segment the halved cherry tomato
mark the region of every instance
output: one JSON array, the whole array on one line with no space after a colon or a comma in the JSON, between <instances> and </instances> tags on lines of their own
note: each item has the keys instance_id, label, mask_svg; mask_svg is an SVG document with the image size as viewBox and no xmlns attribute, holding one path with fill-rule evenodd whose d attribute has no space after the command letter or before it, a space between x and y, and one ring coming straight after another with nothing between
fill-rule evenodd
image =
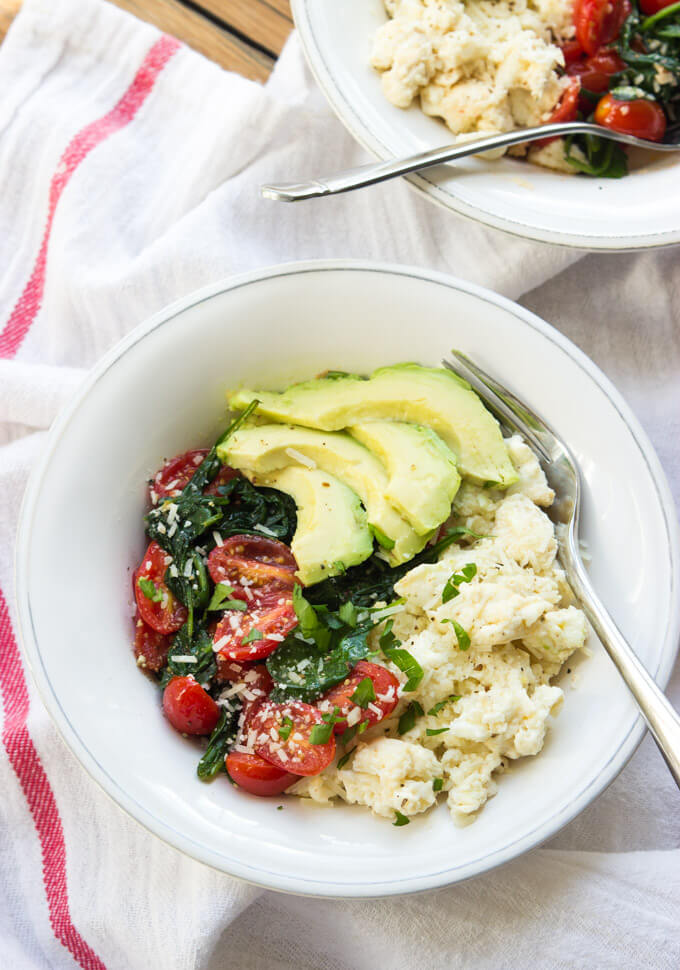
<instances>
[{"instance_id":1,"label":"halved cherry tomato","mask_svg":"<svg viewBox=\"0 0 680 970\"><path fill-rule=\"evenodd\" d=\"M166 686L163 696L163 709L170 723L181 733L193 735L207 735L212 732L220 716L220 708L210 696L192 676L174 677Z\"/></svg>"},{"instance_id":2,"label":"halved cherry tomato","mask_svg":"<svg viewBox=\"0 0 680 970\"><path fill-rule=\"evenodd\" d=\"M225 540L222 545L214 548L208 558L207 567L211 577L215 583L226 583L235 587L245 586L255 593L258 587L270 587L273 583L291 587L295 584L294 572L297 568L297 564L288 546L277 540L249 535L234 535ZM247 600L251 598L246 596L239 597Z\"/></svg>"},{"instance_id":3,"label":"halved cherry tomato","mask_svg":"<svg viewBox=\"0 0 680 970\"><path fill-rule=\"evenodd\" d=\"M184 489L207 454L207 449L196 449L185 452L166 461L150 483L149 488L150 497L152 504L168 497L175 497Z\"/></svg>"},{"instance_id":4,"label":"halved cherry tomato","mask_svg":"<svg viewBox=\"0 0 680 970\"><path fill-rule=\"evenodd\" d=\"M678 0L639 0L639 6L641 10L646 16L650 16L675 3Z\"/></svg>"},{"instance_id":5,"label":"halved cherry tomato","mask_svg":"<svg viewBox=\"0 0 680 970\"><path fill-rule=\"evenodd\" d=\"M594 120L598 124L616 131L652 141L661 141L665 133L666 127L666 117L662 108L657 102L646 99L637 99L629 101L619 101L610 94L606 94L599 102L595 111Z\"/></svg>"},{"instance_id":6,"label":"halved cherry tomato","mask_svg":"<svg viewBox=\"0 0 680 970\"><path fill-rule=\"evenodd\" d=\"M603 49L593 56L581 61L573 63L567 68L567 74L573 76L579 76L582 87L591 92L600 94L608 91L611 76L625 69L626 65L616 52L612 50Z\"/></svg>"},{"instance_id":7,"label":"halved cherry tomato","mask_svg":"<svg viewBox=\"0 0 680 970\"><path fill-rule=\"evenodd\" d=\"M223 658L240 662L250 662L262 659L272 653L297 624L297 617L293 608L292 593L283 588L269 592L266 597L262 594L257 604L246 612L227 610L218 624L213 637L214 648Z\"/></svg>"},{"instance_id":8,"label":"halved cherry tomato","mask_svg":"<svg viewBox=\"0 0 680 970\"><path fill-rule=\"evenodd\" d=\"M169 634L179 629L187 619L187 610L172 594L164 582L164 575L171 559L156 542L152 541L149 545L140 566L134 575L134 593L141 618L155 631L162 634ZM151 583L153 588L144 592L147 583Z\"/></svg>"},{"instance_id":9,"label":"halved cherry tomato","mask_svg":"<svg viewBox=\"0 0 680 970\"><path fill-rule=\"evenodd\" d=\"M137 664L143 669L157 672L165 666L170 646L170 640L168 636L159 633L147 624L137 613L135 617L135 627L134 654L137 660Z\"/></svg>"},{"instance_id":10,"label":"halved cherry tomato","mask_svg":"<svg viewBox=\"0 0 680 970\"><path fill-rule=\"evenodd\" d=\"M584 53L579 42L575 40L570 40L561 45L561 49L564 56L565 64L566 67L582 58Z\"/></svg>"},{"instance_id":11,"label":"halved cherry tomato","mask_svg":"<svg viewBox=\"0 0 680 970\"><path fill-rule=\"evenodd\" d=\"M299 780L299 776L279 768L257 755L240 752L230 752L226 758L226 767L230 776L235 783L249 793L259 796L267 796L279 794Z\"/></svg>"},{"instance_id":12,"label":"halved cherry tomato","mask_svg":"<svg viewBox=\"0 0 680 970\"><path fill-rule=\"evenodd\" d=\"M366 722L369 726L377 723L392 713L398 702L398 689L400 684L396 677L383 666L365 661L359 661L346 679L326 692L318 703L319 709L323 711L332 711L336 706L339 710L339 715L344 719L334 724L334 733L341 734L348 728L347 717L354 711L358 711L358 716L354 713L350 719L354 725ZM367 678L372 681L375 700L371 702L372 707L363 708L350 700L360 682Z\"/></svg>"},{"instance_id":13,"label":"halved cherry tomato","mask_svg":"<svg viewBox=\"0 0 680 970\"><path fill-rule=\"evenodd\" d=\"M181 454L165 462L149 484L149 497L152 504L156 504L163 499L170 497L176 497L185 488L208 453L208 449L194 449ZM215 478L205 490L205 494L216 494L220 486L224 485L236 477L240 477L240 472L228 466L223 466Z\"/></svg>"},{"instance_id":14,"label":"halved cherry tomato","mask_svg":"<svg viewBox=\"0 0 680 970\"><path fill-rule=\"evenodd\" d=\"M570 79L569 84L566 88L559 103L545 123L548 124L575 120L577 115L579 97L581 85L579 78L575 77ZM556 140L557 136L547 138L538 140L534 143L540 147L547 145Z\"/></svg>"},{"instance_id":15,"label":"halved cherry tomato","mask_svg":"<svg viewBox=\"0 0 680 970\"><path fill-rule=\"evenodd\" d=\"M631 10L630 0L576 0L574 15L577 39L585 53L591 56L596 54L601 47L609 43L617 37L623 24Z\"/></svg>"},{"instance_id":16,"label":"halved cherry tomato","mask_svg":"<svg viewBox=\"0 0 680 970\"><path fill-rule=\"evenodd\" d=\"M273 681L269 672L264 664L248 663L241 663L230 660L218 653L217 659L218 667L217 678L218 682L229 681L233 683L241 682L252 697L246 696L242 698L247 704L268 696L273 687Z\"/></svg>"},{"instance_id":17,"label":"halved cherry tomato","mask_svg":"<svg viewBox=\"0 0 680 970\"><path fill-rule=\"evenodd\" d=\"M277 704L266 699L258 705L249 721L250 730L255 732L254 751L267 761L283 770L306 776L319 774L332 760L335 754L335 739L332 731L328 741L323 744L312 744L309 739L314 727L323 723L322 713L315 707L299 701Z\"/></svg>"}]
</instances>

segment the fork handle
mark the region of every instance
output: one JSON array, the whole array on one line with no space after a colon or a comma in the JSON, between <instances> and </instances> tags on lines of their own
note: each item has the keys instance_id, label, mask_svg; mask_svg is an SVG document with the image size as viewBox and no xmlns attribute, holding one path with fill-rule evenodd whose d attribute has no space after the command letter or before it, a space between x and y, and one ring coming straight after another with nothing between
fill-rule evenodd
<instances>
[{"instance_id":1,"label":"fork handle","mask_svg":"<svg viewBox=\"0 0 680 970\"><path fill-rule=\"evenodd\" d=\"M595 134L599 137L630 145L640 146L662 151L675 150L673 146L649 142L586 122L558 122L486 136L469 141L425 151L405 158L398 158L365 165L322 177L316 180L262 185L260 190L263 197L279 201L292 202L340 193L363 187L461 158L495 149L505 149L512 146L547 138L579 134Z\"/></svg>"},{"instance_id":2,"label":"fork handle","mask_svg":"<svg viewBox=\"0 0 680 970\"><path fill-rule=\"evenodd\" d=\"M652 735L662 754L679 788L680 786L680 717L638 658L597 596L581 563L572 562L567 570L569 582L574 592L596 633L633 695Z\"/></svg>"}]
</instances>

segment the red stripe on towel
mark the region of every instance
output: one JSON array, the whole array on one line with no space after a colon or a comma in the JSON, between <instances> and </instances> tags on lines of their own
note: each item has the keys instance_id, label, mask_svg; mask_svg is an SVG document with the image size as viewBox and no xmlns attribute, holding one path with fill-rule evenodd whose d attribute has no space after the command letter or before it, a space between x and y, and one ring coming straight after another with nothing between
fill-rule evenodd
<instances>
[{"instance_id":1,"label":"red stripe on towel","mask_svg":"<svg viewBox=\"0 0 680 970\"><path fill-rule=\"evenodd\" d=\"M40 843L44 885L51 924L56 938L66 947L83 970L106 970L105 965L81 936L71 920L66 877L66 851L61 820L54 795L41 762L26 725L29 708L29 697L22 664L12 628L6 601L0 589L0 687L5 715L2 732L2 742L25 795L36 829Z\"/></svg>"},{"instance_id":2,"label":"red stripe on towel","mask_svg":"<svg viewBox=\"0 0 680 970\"><path fill-rule=\"evenodd\" d=\"M48 211L46 225L38 255L31 275L8 320L0 333L0 358L12 358L17 352L40 309L44 293L48 249L55 212L63 191L78 166L94 148L132 121L152 90L157 78L169 60L181 45L175 38L163 35L150 49L130 85L116 105L107 114L83 128L71 141L61 157L50 184Z\"/></svg>"}]
</instances>

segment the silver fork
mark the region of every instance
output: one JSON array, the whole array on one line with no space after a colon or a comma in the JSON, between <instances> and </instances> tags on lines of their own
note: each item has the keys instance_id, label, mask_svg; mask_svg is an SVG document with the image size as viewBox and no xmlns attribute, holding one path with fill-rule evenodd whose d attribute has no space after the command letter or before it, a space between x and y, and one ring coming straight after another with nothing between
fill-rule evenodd
<instances>
[{"instance_id":1,"label":"silver fork","mask_svg":"<svg viewBox=\"0 0 680 970\"><path fill-rule=\"evenodd\" d=\"M520 434L539 457L548 481L557 496L549 513L557 527L559 559L571 587L596 633L631 692L676 782L680 788L680 717L635 654L598 597L582 562L578 541L578 529L581 494L581 482L578 467L568 448L530 408L461 352L452 350L456 363L443 359L443 365L468 382L505 428Z\"/></svg>"},{"instance_id":2,"label":"silver fork","mask_svg":"<svg viewBox=\"0 0 680 970\"><path fill-rule=\"evenodd\" d=\"M484 137L471 141L441 147L404 158L389 159L365 165L308 181L262 185L260 190L263 197L279 201L291 202L341 193L377 183L416 171L496 148L505 148L550 137L565 136L577 134L589 134L631 146L662 152L676 151L680 150L678 126L668 127L663 142L653 142L610 130L591 123L578 121L553 123Z\"/></svg>"}]
</instances>

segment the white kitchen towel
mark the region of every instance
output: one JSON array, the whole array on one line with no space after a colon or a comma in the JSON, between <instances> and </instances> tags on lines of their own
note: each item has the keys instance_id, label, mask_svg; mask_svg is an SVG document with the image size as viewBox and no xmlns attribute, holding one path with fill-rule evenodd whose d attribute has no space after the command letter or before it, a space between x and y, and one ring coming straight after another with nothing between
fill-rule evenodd
<instances>
[{"instance_id":1,"label":"white kitchen towel","mask_svg":"<svg viewBox=\"0 0 680 970\"><path fill-rule=\"evenodd\" d=\"M412 899L351 903L305 900L262 892L194 863L147 834L102 794L65 748L37 698L15 642L12 564L14 537L22 489L50 422L96 359L135 324L182 294L238 271L297 258L350 256L417 264L451 272L524 300L588 351L627 395L661 453L677 497L680 487L680 349L677 262L674 252L623 257L589 256L528 243L462 220L430 204L399 182L332 199L286 207L259 199L259 183L328 172L366 159L315 91L294 36L265 88L224 71L100 0L27 0L0 51L0 685L3 707L0 783L0 968L219 970L368 970L378 964L392 968L650 967L675 969L680 963L680 817L677 794L651 742L646 741L614 786L546 847L466 885ZM680 701L677 673L670 694Z\"/></svg>"}]
</instances>

